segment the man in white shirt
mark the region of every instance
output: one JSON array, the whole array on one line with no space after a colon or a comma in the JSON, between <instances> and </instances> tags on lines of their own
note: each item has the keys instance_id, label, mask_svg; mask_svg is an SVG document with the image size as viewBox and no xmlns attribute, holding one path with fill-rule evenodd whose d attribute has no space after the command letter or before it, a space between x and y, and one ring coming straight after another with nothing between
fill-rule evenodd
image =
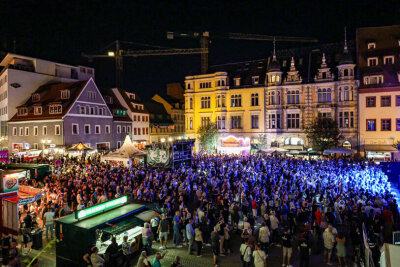
<instances>
[{"instance_id":1,"label":"man in white shirt","mask_svg":"<svg viewBox=\"0 0 400 267\"><path fill-rule=\"evenodd\" d=\"M253 251L254 265L256 267L262 267L266 266L266 259L267 257L264 251L262 250L261 249L260 245L257 245L256 248L257 249Z\"/></svg>"},{"instance_id":2,"label":"man in white shirt","mask_svg":"<svg viewBox=\"0 0 400 267\"><path fill-rule=\"evenodd\" d=\"M93 267L103 267L105 260L99 255L98 254L98 248L96 247L94 247L90 258Z\"/></svg>"},{"instance_id":3,"label":"man in white shirt","mask_svg":"<svg viewBox=\"0 0 400 267\"><path fill-rule=\"evenodd\" d=\"M55 214L53 209L51 208L50 210L46 212L43 216L44 222L43 222L46 227L46 239L48 239L48 234L50 230L51 235L51 239L53 239L54 225L54 218Z\"/></svg>"},{"instance_id":4,"label":"man in white shirt","mask_svg":"<svg viewBox=\"0 0 400 267\"><path fill-rule=\"evenodd\" d=\"M248 267L250 266L251 258L252 253L251 248L248 244L246 240L244 244L243 242L240 247L240 252L242 256L242 266L244 267Z\"/></svg>"}]
</instances>

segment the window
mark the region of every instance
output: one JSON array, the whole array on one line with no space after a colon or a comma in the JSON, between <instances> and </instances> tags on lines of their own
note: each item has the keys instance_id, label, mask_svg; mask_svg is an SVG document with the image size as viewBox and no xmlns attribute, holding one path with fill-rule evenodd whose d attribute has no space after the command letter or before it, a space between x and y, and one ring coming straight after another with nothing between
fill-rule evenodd
<instances>
[{"instance_id":1,"label":"window","mask_svg":"<svg viewBox=\"0 0 400 267\"><path fill-rule=\"evenodd\" d=\"M300 127L300 114L296 113L297 114L287 114L287 128L290 129L299 129Z\"/></svg>"},{"instance_id":2,"label":"window","mask_svg":"<svg viewBox=\"0 0 400 267\"><path fill-rule=\"evenodd\" d=\"M381 119L381 131L391 131L391 119Z\"/></svg>"},{"instance_id":3,"label":"window","mask_svg":"<svg viewBox=\"0 0 400 267\"><path fill-rule=\"evenodd\" d=\"M381 96L381 107L390 107L391 105L391 96Z\"/></svg>"},{"instance_id":4,"label":"window","mask_svg":"<svg viewBox=\"0 0 400 267\"><path fill-rule=\"evenodd\" d=\"M43 126L42 131L43 136L47 136L47 126Z\"/></svg>"},{"instance_id":5,"label":"window","mask_svg":"<svg viewBox=\"0 0 400 267\"><path fill-rule=\"evenodd\" d=\"M136 115L133 115L133 121L136 121Z\"/></svg>"},{"instance_id":6,"label":"window","mask_svg":"<svg viewBox=\"0 0 400 267\"><path fill-rule=\"evenodd\" d=\"M138 115L137 117L137 121L141 121L141 116Z\"/></svg>"},{"instance_id":7,"label":"window","mask_svg":"<svg viewBox=\"0 0 400 267\"><path fill-rule=\"evenodd\" d=\"M269 128L272 129L280 129L281 127L281 123L280 114L269 114Z\"/></svg>"},{"instance_id":8,"label":"window","mask_svg":"<svg viewBox=\"0 0 400 267\"><path fill-rule=\"evenodd\" d=\"M400 131L400 119L396 119L396 131Z\"/></svg>"},{"instance_id":9,"label":"window","mask_svg":"<svg viewBox=\"0 0 400 267\"><path fill-rule=\"evenodd\" d=\"M280 81L280 76L278 75L272 75L270 81L272 83L279 83Z\"/></svg>"},{"instance_id":10,"label":"window","mask_svg":"<svg viewBox=\"0 0 400 267\"><path fill-rule=\"evenodd\" d=\"M210 108L210 98L209 96L207 97L201 97L201 108L203 109Z\"/></svg>"},{"instance_id":11,"label":"window","mask_svg":"<svg viewBox=\"0 0 400 267\"><path fill-rule=\"evenodd\" d=\"M55 135L61 135L61 129L60 125L55 125Z\"/></svg>"},{"instance_id":12,"label":"window","mask_svg":"<svg viewBox=\"0 0 400 267\"><path fill-rule=\"evenodd\" d=\"M110 129L110 125L106 125L105 128L105 132L106 134L110 134L111 133Z\"/></svg>"},{"instance_id":13,"label":"window","mask_svg":"<svg viewBox=\"0 0 400 267\"><path fill-rule=\"evenodd\" d=\"M25 107L20 107L22 108L18 108L18 114L17 112L18 116L24 116L28 114L28 109Z\"/></svg>"},{"instance_id":14,"label":"window","mask_svg":"<svg viewBox=\"0 0 400 267\"><path fill-rule=\"evenodd\" d=\"M34 149L38 149L38 143L34 143L33 147Z\"/></svg>"},{"instance_id":15,"label":"window","mask_svg":"<svg viewBox=\"0 0 400 267\"><path fill-rule=\"evenodd\" d=\"M252 79L252 84L254 85L258 85L259 83L259 76L253 76Z\"/></svg>"},{"instance_id":16,"label":"window","mask_svg":"<svg viewBox=\"0 0 400 267\"><path fill-rule=\"evenodd\" d=\"M369 43L368 44L368 49L375 49L376 47L376 43L372 42L371 42Z\"/></svg>"},{"instance_id":17,"label":"window","mask_svg":"<svg viewBox=\"0 0 400 267\"><path fill-rule=\"evenodd\" d=\"M70 95L70 91L68 90L61 90L61 99L69 99Z\"/></svg>"},{"instance_id":18,"label":"window","mask_svg":"<svg viewBox=\"0 0 400 267\"><path fill-rule=\"evenodd\" d=\"M42 113L42 107L40 106L35 106L34 109L34 115L41 115Z\"/></svg>"},{"instance_id":19,"label":"window","mask_svg":"<svg viewBox=\"0 0 400 267\"><path fill-rule=\"evenodd\" d=\"M25 127L25 136L29 136L29 127Z\"/></svg>"},{"instance_id":20,"label":"window","mask_svg":"<svg viewBox=\"0 0 400 267\"><path fill-rule=\"evenodd\" d=\"M352 92L353 87L349 88L351 87L345 86L344 89L343 96L343 100L346 101L352 101L353 99L353 90Z\"/></svg>"},{"instance_id":21,"label":"window","mask_svg":"<svg viewBox=\"0 0 400 267\"><path fill-rule=\"evenodd\" d=\"M210 124L210 117L201 117L201 127L202 127L206 126Z\"/></svg>"},{"instance_id":22,"label":"window","mask_svg":"<svg viewBox=\"0 0 400 267\"><path fill-rule=\"evenodd\" d=\"M85 114L86 112L86 110L84 106L79 106L79 113L81 114Z\"/></svg>"},{"instance_id":23,"label":"window","mask_svg":"<svg viewBox=\"0 0 400 267\"><path fill-rule=\"evenodd\" d=\"M89 135L91 131L90 130L90 125L89 124L85 124L84 127L84 134L88 135L88 133Z\"/></svg>"},{"instance_id":24,"label":"window","mask_svg":"<svg viewBox=\"0 0 400 267\"><path fill-rule=\"evenodd\" d=\"M187 83L187 89L191 89L191 84L189 83Z\"/></svg>"},{"instance_id":25,"label":"window","mask_svg":"<svg viewBox=\"0 0 400 267\"><path fill-rule=\"evenodd\" d=\"M376 107L376 97L366 97L366 107Z\"/></svg>"},{"instance_id":26,"label":"window","mask_svg":"<svg viewBox=\"0 0 400 267\"><path fill-rule=\"evenodd\" d=\"M126 133L126 126L122 126L122 133Z\"/></svg>"},{"instance_id":27,"label":"window","mask_svg":"<svg viewBox=\"0 0 400 267\"><path fill-rule=\"evenodd\" d=\"M101 129L100 125L95 125L95 134L101 134Z\"/></svg>"},{"instance_id":28,"label":"window","mask_svg":"<svg viewBox=\"0 0 400 267\"><path fill-rule=\"evenodd\" d=\"M259 127L259 115L251 115L251 128L254 129L258 129Z\"/></svg>"},{"instance_id":29,"label":"window","mask_svg":"<svg viewBox=\"0 0 400 267\"><path fill-rule=\"evenodd\" d=\"M193 109L193 98L189 98L189 109Z\"/></svg>"},{"instance_id":30,"label":"window","mask_svg":"<svg viewBox=\"0 0 400 267\"><path fill-rule=\"evenodd\" d=\"M217 95L216 100L216 107L218 108L225 107L225 95Z\"/></svg>"},{"instance_id":31,"label":"window","mask_svg":"<svg viewBox=\"0 0 400 267\"><path fill-rule=\"evenodd\" d=\"M147 136L149 133L149 128L147 126L146 131Z\"/></svg>"},{"instance_id":32,"label":"window","mask_svg":"<svg viewBox=\"0 0 400 267\"><path fill-rule=\"evenodd\" d=\"M343 142L342 146L344 147L342 148L351 149L352 148L351 143L349 141L345 141L346 142Z\"/></svg>"},{"instance_id":33,"label":"window","mask_svg":"<svg viewBox=\"0 0 400 267\"><path fill-rule=\"evenodd\" d=\"M145 116L142 116L142 120L144 123L145 119Z\"/></svg>"},{"instance_id":34,"label":"window","mask_svg":"<svg viewBox=\"0 0 400 267\"><path fill-rule=\"evenodd\" d=\"M241 121L241 116L231 116L231 129L240 129L242 128Z\"/></svg>"},{"instance_id":35,"label":"window","mask_svg":"<svg viewBox=\"0 0 400 267\"><path fill-rule=\"evenodd\" d=\"M20 127L19 130L19 136L23 136L23 127Z\"/></svg>"},{"instance_id":36,"label":"window","mask_svg":"<svg viewBox=\"0 0 400 267\"><path fill-rule=\"evenodd\" d=\"M258 93L252 93L251 96L251 106L259 106L259 102Z\"/></svg>"},{"instance_id":37,"label":"window","mask_svg":"<svg viewBox=\"0 0 400 267\"><path fill-rule=\"evenodd\" d=\"M231 107L240 107L242 106L241 99L241 95L239 94L237 95L232 95L231 98Z\"/></svg>"},{"instance_id":38,"label":"window","mask_svg":"<svg viewBox=\"0 0 400 267\"><path fill-rule=\"evenodd\" d=\"M127 126L127 133L130 133L131 131L131 126Z\"/></svg>"},{"instance_id":39,"label":"window","mask_svg":"<svg viewBox=\"0 0 400 267\"><path fill-rule=\"evenodd\" d=\"M329 88L319 88L318 91L318 102L321 103L331 102L331 89Z\"/></svg>"},{"instance_id":40,"label":"window","mask_svg":"<svg viewBox=\"0 0 400 267\"><path fill-rule=\"evenodd\" d=\"M34 129L34 136L38 136L38 126L34 126L33 131Z\"/></svg>"},{"instance_id":41,"label":"window","mask_svg":"<svg viewBox=\"0 0 400 267\"><path fill-rule=\"evenodd\" d=\"M342 128L354 128L354 112L349 112L345 111L347 112L340 112L339 115L339 127Z\"/></svg>"},{"instance_id":42,"label":"window","mask_svg":"<svg viewBox=\"0 0 400 267\"><path fill-rule=\"evenodd\" d=\"M224 116L217 116L217 129L226 129L226 117Z\"/></svg>"},{"instance_id":43,"label":"window","mask_svg":"<svg viewBox=\"0 0 400 267\"><path fill-rule=\"evenodd\" d=\"M142 135L146 134L145 133L145 128L142 128Z\"/></svg>"},{"instance_id":44,"label":"window","mask_svg":"<svg viewBox=\"0 0 400 267\"><path fill-rule=\"evenodd\" d=\"M287 104L299 104L299 90L294 90L292 91L287 91Z\"/></svg>"},{"instance_id":45,"label":"window","mask_svg":"<svg viewBox=\"0 0 400 267\"><path fill-rule=\"evenodd\" d=\"M211 82L201 82L200 85L200 89L209 88L211 88Z\"/></svg>"},{"instance_id":46,"label":"window","mask_svg":"<svg viewBox=\"0 0 400 267\"><path fill-rule=\"evenodd\" d=\"M121 146L121 141L117 141L117 148L120 148Z\"/></svg>"},{"instance_id":47,"label":"window","mask_svg":"<svg viewBox=\"0 0 400 267\"><path fill-rule=\"evenodd\" d=\"M117 125L117 133L120 134L121 132L121 126L119 125Z\"/></svg>"},{"instance_id":48,"label":"window","mask_svg":"<svg viewBox=\"0 0 400 267\"><path fill-rule=\"evenodd\" d=\"M90 91L88 91L87 94L87 98L90 100L95 100L96 98L96 92ZM112 104L112 99L113 98L109 97L111 99L111 103L109 104Z\"/></svg>"},{"instance_id":49,"label":"window","mask_svg":"<svg viewBox=\"0 0 400 267\"><path fill-rule=\"evenodd\" d=\"M383 75L374 75L372 76L364 76L364 85L368 85L381 84L384 82Z\"/></svg>"},{"instance_id":50,"label":"window","mask_svg":"<svg viewBox=\"0 0 400 267\"><path fill-rule=\"evenodd\" d=\"M62 112L62 108L61 104L53 104L49 106L49 113L52 114L60 114Z\"/></svg>"},{"instance_id":51,"label":"window","mask_svg":"<svg viewBox=\"0 0 400 267\"><path fill-rule=\"evenodd\" d=\"M138 135L141 135L141 128L136 129L138 130Z\"/></svg>"},{"instance_id":52,"label":"window","mask_svg":"<svg viewBox=\"0 0 400 267\"><path fill-rule=\"evenodd\" d=\"M394 64L394 56L384 56L384 63L385 65L389 65Z\"/></svg>"},{"instance_id":53,"label":"window","mask_svg":"<svg viewBox=\"0 0 400 267\"><path fill-rule=\"evenodd\" d=\"M13 127L13 136L17 136L17 127Z\"/></svg>"},{"instance_id":54,"label":"window","mask_svg":"<svg viewBox=\"0 0 400 267\"><path fill-rule=\"evenodd\" d=\"M94 107L90 107L90 115L95 115L95 108Z\"/></svg>"},{"instance_id":55,"label":"window","mask_svg":"<svg viewBox=\"0 0 400 267\"><path fill-rule=\"evenodd\" d=\"M397 95L396 98L396 106L400 106L400 95Z\"/></svg>"},{"instance_id":56,"label":"window","mask_svg":"<svg viewBox=\"0 0 400 267\"><path fill-rule=\"evenodd\" d=\"M191 122L189 122L190 130L194 129L193 128L193 119L191 116L189 121Z\"/></svg>"},{"instance_id":57,"label":"window","mask_svg":"<svg viewBox=\"0 0 400 267\"><path fill-rule=\"evenodd\" d=\"M240 87L240 78L234 78L234 86L238 87L239 85Z\"/></svg>"},{"instance_id":58,"label":"window","mask_svg":"<svg viewBox=\"0 0 400 267\"><path fill-rule=\"evenodd\" d=\"M280 93L278 90L277 92L273 91L271 92L269 92L268 95L269 104L272 105L279 105L280 103Z\"/></svg>"},{"instance_id":59,"label":"window","mask_svg":"<svg viewBox=\"0 0 400 267\"><path fill-rule=\"evenodd\" d=\"M32 102L36 102L40 101L40 94L36 93L34 94L32 94Z\"/></svg>"},{"instance_id":60,"label":"window","mask_svg":"<svg viewBox=\"0 0 400 267\"><path fill-rule=\"evenodd\" d=\"M134 128L134 135L137 135L137 128Z\"/></svg>"},{"instance_id":61,"label":"window","mask_svg":"<svg viewBox=\"0 0 400 267\"><path fill-rule=\"evenodd\" d=\"M368 66L372 67L370 66L377 66L378 64L378 58L376 57L372 57L374 58L369 58L367 59L368 65Z\"/></svg>"},{"instance_id":62,"label":"window","mask_svg":"<svg viewBox=\"0 0 400 267\"><path fill-rule=\"evenodd\" d=\"M77 124L72 124L72 135L78 135L79 133L79 125Z\"/></svg>"}]
</instances>

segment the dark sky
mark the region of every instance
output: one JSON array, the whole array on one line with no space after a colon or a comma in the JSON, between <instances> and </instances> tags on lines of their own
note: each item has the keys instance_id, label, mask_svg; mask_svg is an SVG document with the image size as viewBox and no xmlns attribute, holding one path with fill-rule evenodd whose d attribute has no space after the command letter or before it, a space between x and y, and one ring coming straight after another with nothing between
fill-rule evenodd
<instances>
[{"instance_id":1,"label":"dark sky","mask_svg":"<svg viewBox=\"0 0 400 267\"><path fill-rule=\"evenodd\" d=\"M355 28L363 26L376 26L400 24L400 1L385 0L331 1L285 0L275 1L271 0L257 1L224 1L220 0L208 1L133 1L112 0L108 1L56 1L11 0L1 2L0 15L0 49L12 52L15 39L17 53L29 56L52 60L64 63L92 66L96 68L96 82L101 87L109 87L115 85L115 73L114 62L110 59L98 59L90 63L81 56L81 52L92 53L100 53L100 49L116 39L179 48L199 48L199 41L188 39L167 40L166 31L188 32L208 31L212 34L233 32L293 36L316 37L321 43L343 41L343 27L347 26L349 39L355 39ZM124 89L135 91L145 98L151 97L155 93L164 90L166 83L173 82L183 82L185 75L200 73L200 55L180 55L180 56L124 58ZM212 40L210 47L210 65L263 58L270 56L272 44L268 42L225 40ZM303 45L291 43L287 44L278 43L277 48ZM131 46L125 48L136 49L143 49L147 47Z\"/></svg>"}]
</instances>

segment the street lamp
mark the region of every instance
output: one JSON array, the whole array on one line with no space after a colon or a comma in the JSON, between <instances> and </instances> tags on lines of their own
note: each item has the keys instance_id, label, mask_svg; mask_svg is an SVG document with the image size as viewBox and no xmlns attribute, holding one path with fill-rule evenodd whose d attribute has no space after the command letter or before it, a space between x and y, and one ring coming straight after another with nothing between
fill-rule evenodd
<instances>
[{"instance_id":1,"label":"street lamp","mask_svg":"<svg viewBox=\"0 0 400 267\"><path fill-rule=\"evenodd\" d=\"M115 52L113 51L108 51L108 56L110 57L114 57L115 56Z\"/></svg>"},{"instance_id":2,"label":"street lamp","mask_svg":"<svg viewBox=\"0 0 400 267\"><path fill-rule=\"evenodd\" d=\"M164 143L165 142L165 138L161 138L161 142Z\"/></svg>"},{"instance_id":3,"label":"street lamp","mask_svg":"<svg viewBox=\"0 0 400 267\"><path fill-rule=\"evenodd\" d=\"M172 142L173 139L171 137L167 139L169 140L167 141Z\"/></svg>"}]
</instances>

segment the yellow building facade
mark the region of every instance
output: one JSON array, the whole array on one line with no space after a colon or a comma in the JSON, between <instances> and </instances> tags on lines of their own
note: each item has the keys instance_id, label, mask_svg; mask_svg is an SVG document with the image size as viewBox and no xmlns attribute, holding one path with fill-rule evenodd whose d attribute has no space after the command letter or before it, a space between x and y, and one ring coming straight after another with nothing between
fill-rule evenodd
<instances>
[{"instance_id":1,"label":"yellow building facade","mask_svg":"<svg viewBox=\"0 0 400 267\"><path fill-rule=\"evenodd\" d=\"M238 138L249 138L251 142L256 142L258 136L264 133L265 126L264 123L264 116L265 112L264 108L265 96L264 97L265 88L263 84L258 84L258 80L254 82L251 86L239 87L241 86L230 86L228 72L214 72L216 73L192 76L187 76L185 80L185 128L186 136L190 138L197 138L197 132L201 126L212 122L216 124L219 132L219 137L222 138L232 135Z\"/></svg>"}]
</instances>

